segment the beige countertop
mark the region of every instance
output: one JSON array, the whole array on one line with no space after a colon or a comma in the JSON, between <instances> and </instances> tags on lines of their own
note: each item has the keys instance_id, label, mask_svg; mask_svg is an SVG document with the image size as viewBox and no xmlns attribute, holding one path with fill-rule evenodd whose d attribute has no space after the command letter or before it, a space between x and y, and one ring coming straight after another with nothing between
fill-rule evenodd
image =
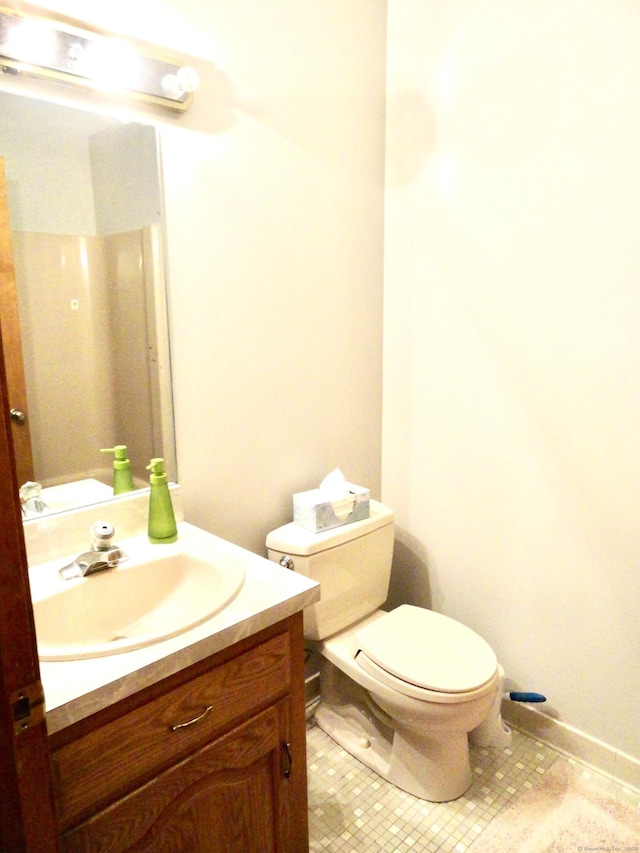
<instances>
[{"instance_id":1,"label":"beige countertop","mask_svg":"<svg viewBox=\"0 0 640 853\"><path fill-rule=\"evenodd\" d=\"M243 561L246 574L244 584L234 599L221 611L205 622L177 636L131 651L101 657L67 661L41 662L40 668L45 697L47 726L50 735L233 644L299 611L320 598L320 588L317 583L264 558L217 537L213 537L217 548ZM182 521L179 526L180 536L188 536L192 526Z\"/></svg>"}]
</instances>

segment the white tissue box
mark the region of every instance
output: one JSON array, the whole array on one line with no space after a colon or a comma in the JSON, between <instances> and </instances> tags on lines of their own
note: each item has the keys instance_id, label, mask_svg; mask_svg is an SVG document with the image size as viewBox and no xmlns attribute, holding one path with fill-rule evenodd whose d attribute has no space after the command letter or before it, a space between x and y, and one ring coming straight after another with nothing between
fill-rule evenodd
<instances>
[{"instance_id":1,"label":"white tissue box","mask_svg":"<svg viewBox=\"0 0 640 853\"><path fill-rule=\"evenodd\" d=\"M320 488L294 494L293 499L294 522L313 532L319 532L368 518L370 514L370 490L351 483L345 483L350 496L334 501L328 501Z\"/></svg>"}]
</instances>

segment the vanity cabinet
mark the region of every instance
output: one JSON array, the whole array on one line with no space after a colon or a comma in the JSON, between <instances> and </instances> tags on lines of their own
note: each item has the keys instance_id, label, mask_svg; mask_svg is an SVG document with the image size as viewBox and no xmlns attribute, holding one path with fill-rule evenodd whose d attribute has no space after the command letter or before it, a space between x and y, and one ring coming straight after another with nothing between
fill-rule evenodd
<instances>
[{"instance_id":1,"label":"vanity cabinet","mask_svg":"<svg viewBox=\"0 0 640 853\"><path fill-rule=\"evenodd\" d=\"M62 850L66 853L119 853L128 852L255 853L308 851L302 617L299 613L56 734L51 737L54 782Z\"/></svg>"}]
</instances>

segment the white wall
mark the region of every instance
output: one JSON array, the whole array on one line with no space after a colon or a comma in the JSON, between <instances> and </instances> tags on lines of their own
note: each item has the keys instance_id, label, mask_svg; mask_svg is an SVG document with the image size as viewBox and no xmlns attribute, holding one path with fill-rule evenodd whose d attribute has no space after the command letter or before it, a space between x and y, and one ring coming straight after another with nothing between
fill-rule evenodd
<instances>
[{"instance_id":1,"label":"white wall","mask_svg":"<svg viewBox=\"0 0 640 853\"><path fill-rule=\"evenodd\" d=\"M62 135L58 123L62 114L71 125L74 113L70 111L61 112L59 107L48 110L41 104L34 110L30 101L7 96L0 91L0 154L5 160L11 225L13 230L78 235L96 235L96 226L91 165L87 138L74 133ZM96 120L96 132L102 127L102 120Z\"/></svg>"},{"instance_id":2,"label":"white wall","mask_svg":"<svg viewBox=\"0 0 640 853\"><path fill-rule=\"evenodd\" d=\"M158 149L156 133L153 127L139 124L127 123L105 128L89 137L89 151L97 233L101 235L134 231L162 221L162 204L158 165Z\"/></svg>"},{"instance_id":3,"label":"white wall","mask_svg":"<svg viewBox=\"0 0 640 853\"><path fill-rule=\"evenodd\" d=\"M277 0L203 4L198 0L143 0L139 3L50 0L41 6L205 59L203 83L184 118L164 117L161 137L165 185L172 358L179 479L184 488L186 519L263 554L265 534L273 527L292 519L292 492L313 487L335 466L379 497L381 458L383 147L386 4L357 0Z\"/></svg>"},{"instance_id":4,"label":"white wall","mask_svg":"<svg viewBox=\"0 0 640 853\"><path fill-rule=\"evenodd\" d=\"M291 3L234 3L230 27L226 8L217 10L229 60L224 71L233 86L234 107L230 129L211 137L171 128L162 131L171 285L170 301L179 476L184 488L187 518L263 554L265 533L292 518L292 493L316 486L325 474L338 465L349 479L368 486L379 496L381 453L381 381L384 65L385 8L364 2Z\"/></svg>"},{"instance_id":5,"label":"white wall","mask_svg":"<svg viewBox=\"0 0 640 853\"><path fill-rule=\"evenodd\" d=\"M640 284L640 107L636 84L640 76L640 3L623 0L538 0L534 2L391 0L389 20L387 201L385 231L385 333L383 499L396 509L400 540L392 600L425 603L472 626L493 645L514 687L546 693L545 713L640 759L640 731L635 694L640 678L640 441Z\"/></svg>"}]
</instances>

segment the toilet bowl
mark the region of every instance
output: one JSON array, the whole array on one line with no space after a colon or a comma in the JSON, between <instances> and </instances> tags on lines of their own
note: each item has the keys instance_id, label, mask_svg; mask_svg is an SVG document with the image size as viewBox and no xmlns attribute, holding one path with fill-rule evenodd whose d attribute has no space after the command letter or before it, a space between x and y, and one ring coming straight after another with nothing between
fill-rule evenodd
<instances>
[{"instance_id":1,"label":"toilet bowl","mask_svg":"<svg viewBox=\"0 0 640 853\"><path fill-rule=\"evenodd\" d=\"M349 752L387 780L418 797L437 803L461 797L472 781L467 734L481 725L496 702L501 681L498 663L491 647L471 629L442 614L406 604L388 612L379 609L387 598L393 545L393 512L371 500L371 517L330 531L314 534L293 523L271 532L266 539L269 558L317 580L321 586L321 601L304 610L305 637L320 653L320 703L314 715L319 726Z\"/></svg>"},{"instance_id":2,"label":"toilet bowl","mask_svg":"<svg viewBox=\"0 0 640 853\"><path fill-rule=\"evenodd\" d=\"M404 605L389 613L377 611L355 625L318 644L321 656L321 702L316 712L317 724L337 742L384 778L415 796L434 802L448 801L461 796L472 782L467 735L486 718L497 694L499 681L497 662L489 646L478 635L451 619L424 609ZM438 654L433 673L428 673L428 648L436 637ZM420 644L405 656L402 648L409 646L422 627L424 631ZM438 633L449 628L451 647ZM382 656L372 660L371 653L377 651L375 643L379 643ZM438 669L445 676L438 690ZM463 649L470 655L462 659Z\"/></svg>"}]
</instances>

